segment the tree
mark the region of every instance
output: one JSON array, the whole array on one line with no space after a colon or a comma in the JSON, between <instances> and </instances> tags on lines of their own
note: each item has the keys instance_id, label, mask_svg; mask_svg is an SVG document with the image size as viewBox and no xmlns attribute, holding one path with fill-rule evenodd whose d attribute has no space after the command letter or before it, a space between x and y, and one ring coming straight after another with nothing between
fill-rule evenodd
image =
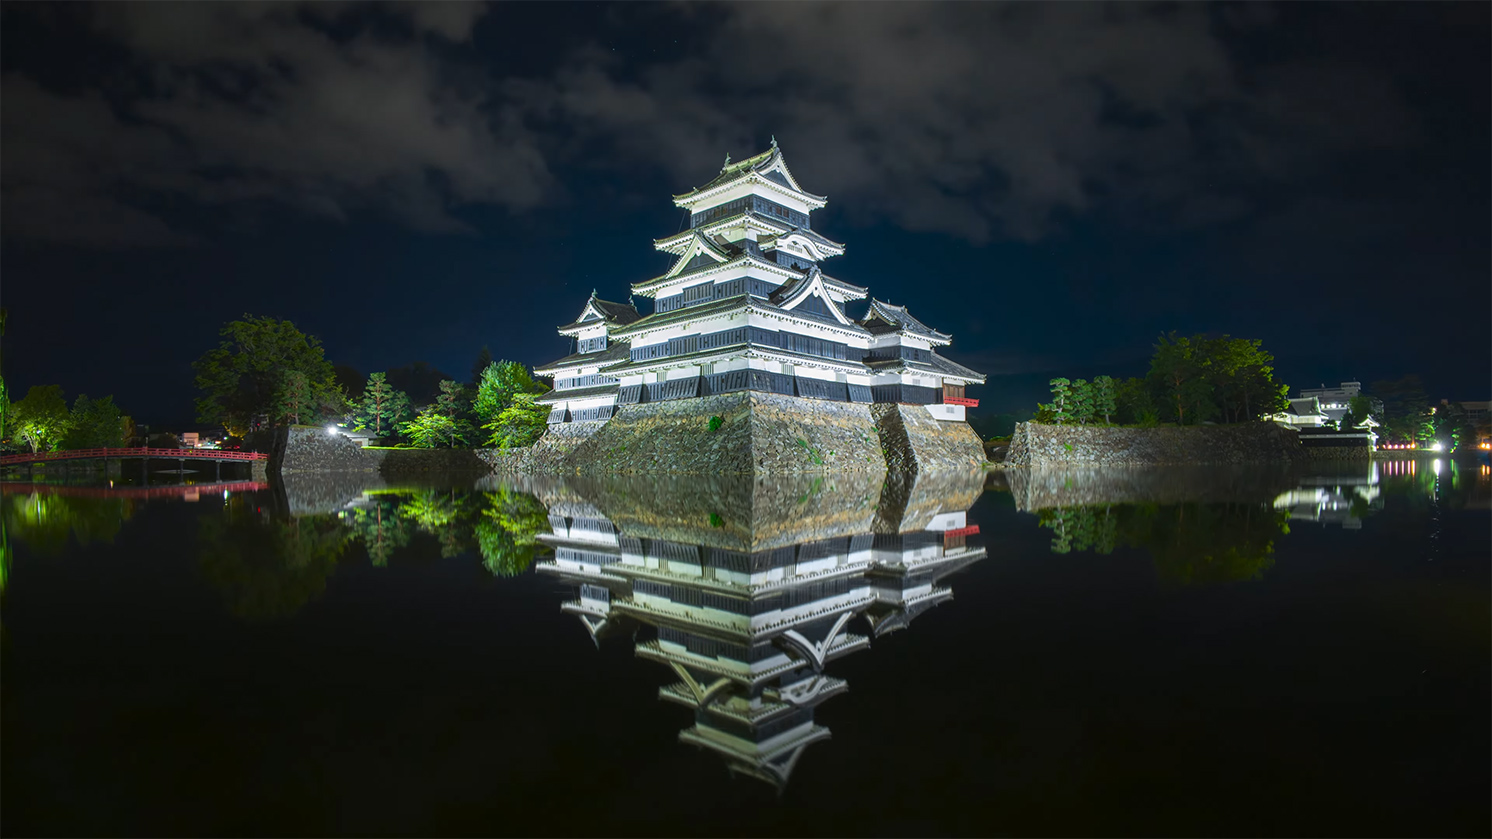
<instances>
[{"instance_id":1,"label":"tree","mask_svg":"<svg viewBox=\"0 0 1492 839\"><path fill-rule=\"evenodd\" d=\"M515 395L522 393L538 393L543 389L534 379L526 366L517 362L505 360L491 363L482 371L473 408L477 420L484 428L498 419L499 415L511 405Z\"/></svg>"},{"instance_id":2,"label":"tree","mask_svg":"<svg viewBox=\"0 0 1492 839\"><path fill-rule=\"evenodd\" d=\"M488 367L495 363L488 346L483 345L480 350L473 364L471 371L470 385L475 388L479 385L484 374Z\"/></svg>"},{"instance_id":3,"label":"tree","mask_svg":"<svg viewBox=\"0 0 1492 839\"><path fill-rule=\"evenodd\" d=\"M364 391L364 376L356 369L348 365L339 364L334 366L334 377L337 384L348 398L355 403L362 398Z\"/></svg>"},{"instance_id":4,"label":"tree","mask_svg":"<svg viewBox=\"0 0 1492 839\"><path fill-rule=\"evenodd\" d=\"M386 374L379 372L370 375L363 390L363 396L354 413L355 427L359 429L372 429L376 436L392 435L400 422L409 414L411 406L407 395L388 384Z\"/></svg>"},{"instance_id":5,"label":"tree","mask_svg":"<svg viewBox=\"0 0 1492 839\"><path fill-rule=\"evenodd\" d=\"M69 416L69 428L61 444L63 449L80 449L122 446L124 442L125 418L110 396L91 401L86 395L80 395L76 398Z\"/></svg>"},{"instance_id":6,"label":"tree","mask_svg":"<svg viewBox=\"0 0 1492 839\"><path fill-rule=\"evenodd\" d=\"M1363 395L1358 395L1350 399L1347 413L1341 418L1340 427L1344 430L1356 429L1371 416L1373 411L1372 399Z\"/></svg>"},{"instance_id":7,"label":"tree","mask_svg":"<svg viewBox=\"0 0 1492 839\"><path fill-rule=\"evenodd\" d=\"M1153 387L1161 394L1167 407L1174 415L1178 425L1183 425L1190 410L1194 425L1216 412L1212 400L1212 387L1206 377L1205 360L1196 340L1178 336L1173 332L1159 337L1151 364L1149 378Z\"/></svg>"},{"instance_id":8,"label":"tree","mask_svg":"<svg viewBox=\"0 0 1492 839\"><path fill-rule=\"evenodd\" d=\"M1370 392L1383 402L1383 415L1380 419L1385 437L1398 442L1425 441L1433 437L1432 410L1419 375L1408 375L1396 380L1383 380L1372 383Z\"/></svg>"},{"instance_id":9,"label":"tree","mask_svg":"<svg viewBox=\"0 0 1492 839\"><path fill-rule=\"evenodd\" d=\"M423 408L412 420L399 425L400 433L408 437L415 446L422 448L451 447L467 442L464 434L466 430L454 419L440 412L434 405Z\"/></svg>"},{"instance_id":10,"label":"tree","mask_svg":"<svg viewBox=\"0 0 1492 839\"><path fill-rule=\"evenodd\" d=\"M536 394L521 393L514 396L510 405L493 421L484 425L484 429L492 431L486 445L504 448L530 446L542 436L547 427L548 409L542 405L535 404Z\"/></svg>"},{"instance_id":11,"label":"tree","mask_svg":"<svg viewBox=\"0 0 1492 839\"><path fill-rule=\"evenodd\" d=\"M464 387L451 379L440 382L440 392L436 399L435 404L436 409L443 414L454 419L459 418L467 408L469 402Z\"/></svg>"},{"instance_id":12,"label":"tree","mask_svg":"<svg viewBox=\"0 0 1492 839\"><path fill-rule=\"evenodd\" d=\"M423 361L417 361L411 364L387 370L387 379L391 386L406 393L413 404L424 405L433 401L438 395L440 382L454 378Z\"/></svg>"},{"instance_id":13,"label":"tree","mask_svg":"<svg viewBox=\"0 0 1492 839\"><path fill-rule=\"evenodd\" d=\"M1105 424L1111 423L1113 415L1117 413L1115 384L1114 380L1106 374L1095 378L1093 382L1094 406L1094 413L1103 415Z\"/></svg>"},{"instance_id":14,"label":"tree","mask_svg":"<svg viewBox=\"0 0 1492 839\"><path fill-rule=\"evenodd\" d=\"M1116 387L1116 400L1121 422L1133 423L1144 426L1154 426L1158 421L1158 414L1149 384L1142 378L1128 378Z\"/></svg>"},{"instance_id":15,"label":"tree","mask_svg":"<svg viewBox=\"0 0 1492 839\"><path fill-rule=\"evenodd\" d=\"M301 424L303 414L308 415L311 411L311 390L309 381L303 372L296 370L290 370L283 376L277 389L272 417L277 424Z\"/></svg>"},{"instance_id":16,"label":"tree","mask_svg":"<svg viewBox=\"0 0 1492 839\"><path fill-rule=\"evenodd\" d=\"M1093 419L1095 405L1093 389L1091 384L1085 379L1078 379L1071 383L1071 412L1074 422L1081 425L1089 422Z\"/></svg>"},{"instance_id":17,"label":"tree","mask_svg":"<svg viewBox=\"0 0 1492 839\"><path fill-rule=\"evenodd\" d=\"M10 420L15 437L28 445L33 453L44 450L49 451L56 449L62 442L70 428L72 418L59 385L32 386L24 398L12 406Z\"/></svg>"},{"instance_id":18,"label":"tree","mask_svg":"<svg viewBox=\"0 0 1492 839\"><path fill-rule=\"evenodd\" d=\"M285 393L286 377L294 373L303 374L306 394L305 404L319 411L334 406L343 396L335 381L335 371L317 338L303 334L289 321L245 315L243 319L227 323L220 332L222 341L195 362L196 384L203 394L196 402L200 421L221 424L231 429L251 429L259 425L261 418L273 417Z\"/></svg>"},{"instance_id":19,"label":"tree","mask_svg":"<svg viewBox=\"0 0 1492 839\"><path fill-rule=\"evenodd\" d=\"M1045 405L1039 405L1039 410L1049 416L1054 423L1061 424L1071 419L1071 381L1065 378L1053 378L1049 383L1054 401Z\"/></svg>"}]
</instances>

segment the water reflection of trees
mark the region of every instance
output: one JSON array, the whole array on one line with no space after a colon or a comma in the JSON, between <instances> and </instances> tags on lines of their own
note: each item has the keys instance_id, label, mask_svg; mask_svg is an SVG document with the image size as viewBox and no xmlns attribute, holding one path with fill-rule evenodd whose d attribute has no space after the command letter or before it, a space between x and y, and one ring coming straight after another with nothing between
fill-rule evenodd
<instances>
[{"instance_id":1,"label":"water reflection of trees","mask_svg":"<svg viewBox=\"0 0 1492 839\"><path fill-rule=\"evenodd\" d=\"M250 497L237 496L227 500L220 514L201 517L198 530L199 568L204 578L221 593L230 612L244 618L272 618L292 614L320 595L349 542L351 532L339 518L330 514L278 519L263 512Z\"/></svg>"},{"instance_id":2,"label":"water reflection of trees","mask_svg":"<svg viewBox=\"0 0 1492 839\"><path fill-rule=\"evenodd\" d=\"M1289 512L1251 503L1191 503L1167 505L1150 504L1096 505L1041 510L1040 525L1053 531L1051 551L1061 554L1085 550L1107 555L1119 547L1148 549L1160 578L1182 584L1217 583L1259 579L1274 563L1275 539L1289 532Z\"/></svg>"},{"instance_id":3,"label":"water reflection of trees","mask_svg":"<svg viewBox=\"0 0 1492 839\"><path fill-rule=\"evenodd\" d=\"M4 496L0 505L8 538L24 543L29 550L39 555L54 556L63 553L71 540L80 545L95 543L112 543L126 521L134 515L136 502L132 499L67 496L43 492L31 492Z\"/></svg>"},{"instance_id":4,"label":"water reflection of trees","mask_svg":"<svg viewBox=\"0 0 1492 839\"><path fill-rule=\"evenodd\" d=\"M540 553L547 549L539 541L538 536L551 530L546 507L531 495L501 487L497 492L485 493L486 504L474 529L475 540L485 566L494 574L500 576L513 576L529 568Z\"/></svg>"}]
</instances>

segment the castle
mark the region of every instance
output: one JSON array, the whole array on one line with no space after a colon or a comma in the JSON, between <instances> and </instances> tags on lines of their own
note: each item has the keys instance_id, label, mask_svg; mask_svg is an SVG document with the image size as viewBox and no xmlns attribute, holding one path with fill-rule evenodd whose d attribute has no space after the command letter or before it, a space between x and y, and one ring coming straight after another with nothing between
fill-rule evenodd
<instances>
[{"instance_id":1,"label":"castle","mask_svg":"<svg viewBox=\"0 0 1492 839\"><path fill-rule=\"evenodd\" d=\"M905 308L873 299L859 321L846 316L846 304L867 298L867 289L824 274L819 263L844 252L844 246L812 230L811 214L828 200L800 188L774 139L769 150L734 164L728 158L717 178L673 199L690 214L688 229L653 243L677 259L667 273L632 285L632 295L653 299L653 313L643 316L632 303L609 302L592 295L574 322L559 327L559 333L575 340L574 353L535 369L536 374L553 377L553 390L536 401L550 407L549 424L611 419L619 407L748 391L850 403L920 405L937 421L963 422L966 408L978 404L964 395L967 385L984 383L984 376L937 353L953 338L916 320Z\"/></svg>"}]
</instances>

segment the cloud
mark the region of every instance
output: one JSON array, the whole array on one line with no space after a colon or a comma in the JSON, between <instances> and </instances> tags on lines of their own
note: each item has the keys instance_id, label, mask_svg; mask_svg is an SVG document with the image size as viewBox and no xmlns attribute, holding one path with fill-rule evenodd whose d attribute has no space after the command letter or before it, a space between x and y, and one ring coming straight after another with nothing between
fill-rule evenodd
<instances>
[{"instance_id":1,"label":"cloud","mask_svg":"<svg viewBox=\"0 0 1492 839\"><path fill-rule=\"evenodd\" d=\"M1197 4L890 4L745 4L722 7L697 51L635 71L595 51L581 51L553 78L520 85L517 98L548 113L556 112L667 171L680 188L702 181L727 149L739 155L761 148L767 132L776 133L807 186L851 207L851 220L889 220L907 229L940 231L978 242L994 237L1041 238L1067 217L1101 211L1171 226L1218 223L1249 212L1260 177L1281 179L1342 148L1403 145L1415 136L1405 96L1382 73L1323 60L1264 68L1241 65L1228 36L1273 25L1273 12L1244 13Z\"/></svg>"},{"instance_id":2,"label":"cloud","mask_svg":"<svg viewBox=\"0 0 1492 839\"><path fill-rule=\"evenodd\" d=\"M3 78L5 157L3 182L6 235L103 245L170 245L189 240L151 212L150 205L185 200L210 207L288 207L312 215L341 219L354 212L374 212L423 231L452 232L466 230L452 210L472 204L523 210L541 203L553 182L536 137L512 111L489 97L479 75L447 57L427 35L447 42L467 40L485 7L473 4L413 4L377 7L371 11L405 27L401 35L362 22L369 10L348 4L106 4L92 9L92 34L128 50L131 82L80 95L52 92L20 74ZM68 223L78 206L89 211Z\"/></svg>"},{"instance_id":3,"label":"cloud","mask_svg":"<svg viewBox=\"0 0 1492 839\"><path fill-rule=\"evenodd\" d=\"M494 78L501 56L483 55L471 42L485 5L420 2L369 6L339 3L104 4L87 10L89 35L128 55L127 66L90 92L60 92L13 73L3 78L5 235L100 244L174 244L188 236L166 225L156 207L186 203L238 214L284 208L332 220L372 212L422 231L461 232L460 207L534 208L560 192L554 167L660 172L680 191L708 179L728 151L738 156L759 150L775 132L805 187L830 196L850 224L886 223L975 241L1046 238L1074 218L1092 215L1152 232L1200 228L1255 215L1285 187L1308 184L1354 152L1401 148L1421 140L1415 112L1397 83L1378 67L1327 54L1244 59L1239 43L1291 25L1275 7L1194 4L756 3L648 8L646 26L678 28L680 48L645 54L576 43L554 69ZM74 206L88 211L65 225Z\"/></svg>"}]
</instances>

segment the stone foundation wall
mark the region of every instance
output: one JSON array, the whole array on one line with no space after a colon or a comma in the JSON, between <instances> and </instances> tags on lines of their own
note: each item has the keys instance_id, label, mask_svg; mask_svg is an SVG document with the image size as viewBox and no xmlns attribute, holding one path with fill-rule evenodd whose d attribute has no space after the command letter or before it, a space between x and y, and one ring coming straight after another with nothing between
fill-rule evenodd
<instances>
[{"instance_id":1,"label":"stone foundation wall","mask_svg":"<svg viewBox=\"0 0 1492 839\"><path fill-rule=\"evenodd\" d=\"M329 434L322 426L292 426L281 430L270 455L268 470L271 474L286 475L301 473L366 473L392 475L430 473L490 473L493 467L477 451L462 449L364 449L345 436Z\"/></svg>"},{"instance_id":2,"label":"stone foundation wall","mask_svg":"<svg viewBox=\"0 0 1492 839\"><path fill-rule=\"evenodd\" d=\"M505 451L496 448L478 450L478 454L498 472L525 474L552 474L570 471L566 469L565 460L577 447L606 424L607 420L597 420L551 424L543 436L530 447L509 449Z\"/></svg>"},{"instance_id":3,"label":"stone foundation wall","mask_svg":"<svg viewBox=\"0 0 1492 839\"><path fill-rule=\"evenodd\" d=\"M868 472L873 474L980 468L985 462L980 439L966 423L938 422L919 406L855 404L753 392L746 392L621 407L610 421L554 424L533 448L519 452L493 453L488 458L498 471L532 474L775 474ZM711 417L720 417L718 429L710 430Z\"/></svg>"},{"instance_id":4,"label":"stone foundation wall","mask_svg":"<svg viewBox=\"0 0 1492 839\"><path fill-rule=\"evenodd\" d=\"M585 474L636 473L728 474L851 471L882 472L886 467L869 406L753 392L746 392L621 407L614 417L572 450L564 460L565 471ZM710 431L711 417L721 417L719 428Z\"/></svg>"},{"instance_id":5,"label":"stone foundation wall","mask_svg":"<svg viewBox=\"0 0 1492 839\"><path fill-rule=\"evenodd\" d=\"M1362 446L1303 446L1302 450L1304 459L1315 461L1372 460L1373 452L1367 445Z\"/></svg>"},{"instance_id":6,"label":"stone foundation wall","mask_svg":"<svg viewBox=\"0 0 1492 839\"><path fill-rule=\"evenodd\" d=\"M981 439L966 422L939 421L920 405L876 404L870 407L876 422L888 467L891 472L920 472L949 469L965 470L982 468L987 461Z\"/></svg>"},{"instance_id":7,"label":"stone foundation wall","mask_svg":"<svg viewBox=\"0 0 1492 839\"><path fill-rule=\"evenodd\" d=\"M291 426L281 430L271 451L268 471L272 474L290 474L302 472L357 472L376 473L379 468L378 457L372 452L366 451L345 436L329 434L323 426Z\"/></svg>"},{"instance_id":8,"label":"stone foundation wall","mask_svg":"<svg viewBox=\"0 0 1492 839\"><path fill-rule=\"evenodd\" d=\"M1005 463L1011 466L1082 466L1265 463L1294 463L1306 458L1296 432L1267 421L1232 425L1153 428L1109 428L1045 425L1027 422L1018 424Z\"/></svg>"},{"instance_id":9,"label":"stone foundation wall","mask_svg":"<svg viewBox=\"0 0 1492 839\"><path fill-rule=\"evenodd\" d=\"M379 471L386 476L408 475L426 473L468 473L481 475L492 472L492 465L482 454L483 450L461 449L388 449L370 451L366 454L379 456L381 461Z\"/></svg>"}]
</instances>

